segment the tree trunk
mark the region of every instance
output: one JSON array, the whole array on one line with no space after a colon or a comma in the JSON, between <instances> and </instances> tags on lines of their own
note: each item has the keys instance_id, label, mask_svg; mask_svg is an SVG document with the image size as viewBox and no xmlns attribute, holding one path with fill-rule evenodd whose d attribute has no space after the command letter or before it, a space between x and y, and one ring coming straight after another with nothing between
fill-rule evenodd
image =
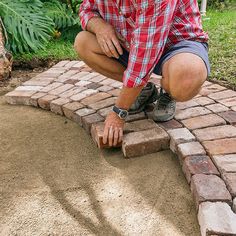
<instances>
[{"instance_id":1,"label":"tree trunk","mask_svg":"<svg viewBox=\"0 0 236 236\"><path fill-rule=\"evenodd\" d=\"M3 31L2 22L0 17L0 81L9 78L11 75L12 65L13 59L12 55L6 50L4 46L5 44L4 36Z\"/></svg>"}]
</instances>

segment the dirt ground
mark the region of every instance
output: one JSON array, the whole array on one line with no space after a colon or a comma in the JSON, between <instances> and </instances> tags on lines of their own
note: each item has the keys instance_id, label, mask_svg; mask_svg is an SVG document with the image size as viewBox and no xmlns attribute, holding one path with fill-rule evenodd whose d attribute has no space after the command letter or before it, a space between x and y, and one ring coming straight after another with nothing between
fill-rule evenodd
<instances>
[{"instance_id":1,"label":"dirt ground","mask_svg":"<svg viewBox=\"0 0 236 236\"><path fill-rule=\"evenodd\" d=\"M0 230L0 236L17 235L23 236L44 235L98 235L105 236L122 235L135 236L140 235L149 236L153 235L162 236L191 236L200 235L194 203L187 183L176 158L170 151L166 151L132 159L124 159L119 150L100 151L94 145L91 139L81 127L63 117L58 116L49 112L30 107L7 105L1 95L0 100Z\"/></svg>"}]
</instances>

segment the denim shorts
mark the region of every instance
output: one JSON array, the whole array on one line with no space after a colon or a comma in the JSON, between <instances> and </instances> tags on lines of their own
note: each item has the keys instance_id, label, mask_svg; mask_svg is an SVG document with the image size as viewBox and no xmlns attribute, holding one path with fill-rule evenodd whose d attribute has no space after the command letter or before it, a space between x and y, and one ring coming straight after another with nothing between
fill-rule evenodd
<instances>
[{"instance_id":1,"label":"denim shorts","mask_svg":"<svg viewBox=\"0 0 236 236\"><path fill-rule=\"evenodd\" d=\"M175 55L181 53L191 53L196 55L200 57L204 62L205 63L208 74L209 76L210 74L210 66L208 54L208 44L203 42L192 41L188 40L183 40L176 44L171 47L170 49L163 53L160 59L156 65L153 71L154 74L161 75L162 73L162 67L164 63ZM123 54L117 59L120 63L126 67L127 67L128 64L129 52L123 48Z\"/></svg>"}]
</instances>

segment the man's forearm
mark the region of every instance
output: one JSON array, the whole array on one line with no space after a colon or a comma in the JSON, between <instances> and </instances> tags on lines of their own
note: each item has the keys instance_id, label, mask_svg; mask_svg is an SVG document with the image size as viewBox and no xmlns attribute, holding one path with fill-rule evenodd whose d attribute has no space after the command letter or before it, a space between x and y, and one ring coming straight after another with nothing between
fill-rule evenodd
<instances>
[{"instance_id":1,"label":"man's forearm","mask_svg":"<svg viewBox=\"0 0 236 236\"><path fill-rule=\"evenodd\" d=\"M123 109L128 110L135 101L137 97L140 93L143 87L144 86L141 86L132 88L124 87L123 87L119 96L116 102L116 106Z\"/></svg>"},{"instance_id":2,"label":"man's forearm","mask_svg":"<svg viewBox=\"0 0 236 236\"><path fill-rule=\"evenodd\" d=\"M106 23L101 17L97 16L96 16L92 18L88 21L86 28L86 30L92 33L96 34L97 30L99 30L101 26L101 23Z\"/></svg>"}]
</instances>

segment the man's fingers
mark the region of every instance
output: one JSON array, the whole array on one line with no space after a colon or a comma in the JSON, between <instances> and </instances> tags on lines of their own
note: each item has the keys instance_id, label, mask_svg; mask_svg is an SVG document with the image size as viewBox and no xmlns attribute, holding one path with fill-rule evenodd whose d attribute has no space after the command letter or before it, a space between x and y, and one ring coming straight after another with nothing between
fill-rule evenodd
<instances>
[{"instance_id":1,"label":"man's fingers","mask_svg":"<svg viewBox=\"0 0 236 236\"><path fill-rule=\"evenodd\" d=\"M118 142L119 136L119 129L117 128L115 128L114 135L114 139L113 146L116 146Z\"/></svg>"},{"instance_id":2,"label":"man's fingers","mask_svg":"<svg viewBox=\"0 0 236 236\"><path fill-rule=\"evenodd\" d=\"M108 139L109 131L109 127L105 127L103 137L103 144L106 144Z\"/></svg>"},{"instance_id":3,"label":"man's fingers","mask_svg":"<svg viewBox=\"0 0 236 236\"><path fill-rule=\"evenodd\" d=\"M123 53L122 47L120 45L119 41L115 38L113 38L112 41L116 48L119 54L122 55Z\"/></svg>"},{"instance_id":4,"label":"man's fingers","mask_svg":"<svg viewBox=\"0 0 236 236\"><path fill-rule=\"evenodd\" d=\"M103 46L105 54L109 57L112 57L112 53L111 53L109 48L107 44L105 43L104 42Z\"/></svg>"},{"instance_id":5,"label":"man's fingers","mask_svg":"<svg viewBox=\"0 0 236 236\"><path fill-rule=\"evenodd\" d=\"M114 130L112 126L109 128L109 137L108 135L109 146L112 146L113 142L113 136Z\"/></svg>"},{"instance_id":6,"label":"man's fingers","mask_svg":"<svg viewBox=\"0 0 236 236\"><path fill-rule=\"evenodd\" d=\"M119 143L122 142L123 138L123 129L120 128L119 131L119 140L118 141Z\"/></svg>"},{"instance_id":7,"label":"man's fingers","mask_svg":"<svg viewBox=\"0 0 236 236\"><path fill-rule=\"evenodd\" d=\"M119 56L112 42L114 41L109 40L107 43L108 46L111 52L115 58L119 58Z\"/></svg>"},{"instance_id":8,"label":"man's fingers","mask_svg":"<svg viewBox=\"0 0 236 236\"><path fill-rule=\"evenodd\" d=\"M123 42L125 42L126 41L124 37L117 32L116 33L116 34L119 40Z\"/></svg>"}]
</instances>

